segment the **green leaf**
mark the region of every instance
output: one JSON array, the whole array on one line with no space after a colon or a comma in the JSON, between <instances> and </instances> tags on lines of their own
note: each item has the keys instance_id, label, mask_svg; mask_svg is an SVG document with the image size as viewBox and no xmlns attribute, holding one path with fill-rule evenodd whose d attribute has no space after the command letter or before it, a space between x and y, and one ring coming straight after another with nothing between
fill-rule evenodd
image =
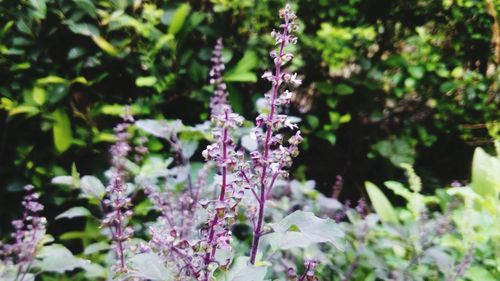
<instances>
[{"instance_id":1,"label":"green leaf","mask_svg":"<svg viewBox=\"0 0 500 281\"><path fill-rule=\"evenodd\" d=\"M45 103L46 99L46 92L43 88L37 87L34 88L32 93L34 102L38 105L42 105Z\"/></svg>"},{"instance_id":2,"label":"green leaf","mask_svg":"<svg viewBox=\"0 0 500 281\"><path fill-rule=\"evenodd\" d=\"M59 84L68 82L63 78L58 76L52 75L49 76L37 79L36 82L38 84Z\"/></svg>"},{"instance_id":3,"label":"green leaf","mask_svg":"<svg viewBox=\"0 0 500 281\"><path fill-rule=\"evenodd\" d=\"M336 247L339 250L344 251L344 243L341 239L345 234L337 223L330 219L324 219L317 217L312 212L297 211L287 216L279 222L271 225L274 232L263 237L269 236L268 240L272 248L279 249L286 249L296 247L306 247L315 243L329 243Z\"/></svg>"},{"instance_id":4,"label":"green leaf","mask_svg":"<svg viewBox=\"0 0 500 281\"><path fill-rule=\"evenodd\" d=\"M56 150L60 153L65 151L71 146L72 140L72 135L71 124L69 119L67 115L61 108L53 112L52 117L54 121L53 128L53 137Z\"/></svg>"},{"instance_id":5,"label":"green leaf","mask_svg":"<svg viewBox=\"0 0 500 281\"><path fill-rule=\"evenodd\" d=\"M129 274L134 277L146 279L151 280L159 280L163 281L168 280L172 280L173 276L170 272L170 270L165 267L162 259L157 255L153 253L143 253L135 256L130 259L130 270Z\"/></svg>"},{"instance_id":6,"label":"green leaf","mask_svg":"<svg viewBox=\"0 0 500 281\"><path fill-rule=\"evenodd\" d=\"M228 75L224 75L224 78L225 82L247 82L251 83L252 82L256 82L258 79L256 74L252 72L233 72L231 73L226 74Z\"/></svg>"},{"instance_id":7,"label":"green leaf","mask_svg":"<svg viewBox=\"0 0 500 281\"><path fill-rule=\"evenodd\" d=\"M190 9L190 5L186 3L180 5L175 12L173 16L168 29L168 33L174 35L178 33L184 24L185 21L189 13Z\"/></svg>"},{"instance_id":8,"label":"green leaf","mask_svg":"<svg viewBox=\"0 0 500 281\"><path fill-rule=\"evenodd\" d=\"M52 178L51 182L52 184L61 185L71 186L73 182L71 176L57 176L53 178Z\"/></svg>"},{"instance_id":9,"label":"green leaf","mask_svg":"<svg viewBox=\"0 0 500 281\"><path fill-rule=\"evenodd\" d=\"M138 77L135 82L138 87L150 87L155 85L157 81L157 78L153 76L148 76L146 77Z\"/></svg>"},{"instance_id":10,"label":"green leaf","mask_svg":"<svg viewBox=\"0 0 500 281\"><path fill-rule=\"evenodd\" d=\"M111 44L105 39L101 36L92 36L93 41L104 51L110 55L115 56L118 54L118 50Z\"/></svg>"},{"instance_id":11,"label":"green leaf","mask_svg":"<svg viewBox=\"0 0 500 281\"><path fill-rule=\"evenodd\" d=\"M157 137L164 138L170 138L173 132L178 132L182 125L180 122L174 121L158 120L146 119L144 120L140 120L136 121L135 125L140 129L144 131Z\"/></svg>"},{"instance_id":12,"label":"green leaf","mask_svg":"<svg viewBox=\"0 0 500 281\"><path fill-rule=\"evenodd\" d=\"M398 224L398 220L394 209L390 202L381 190L374 184L370 182L366 181L365 184L366 189L371 202L376 212L380 218L382 222Z\"/></svg>"},{"instance_id":13,"label":"green leaf","mask_svg":"<svg viewBox=\"0 0 500 281\"><path fill-rule=\"evenodd\" d=\"M96 12L96 8L91 0L73 0L75 4L81 8L83 10L89 15L94 18L98 17L97 16Z\"/></svg>"},{"instance_id":14,"label":"green leaf","mask_svg":"<svg viewBox=\"0 0 500 281\"><path fill-rule=\"evenodd\" d=\"M497 195L500 191L500 158L488 155L483 149L478 147L474 153L472 167L472 180L471 182L472 188L475 192L484 197L490 197L497 198Z\"/></svg>"},{"instance_id":15,"label":"green leaf","mask_svg":"<svg viewBox=\"0 0 500 281\"><path fill-rule=\"evenodd\" d=\"M232 267L228 272L221 277L221 281L263 281L267 272L267 266L256 266L249 263L249 258L247 257L241 256L237 258Z\"/></svg>"},{"instance_id":16,"label":"green leaf","mask_svg":"<svg viewBox=\"0 0 500 281\"><path fill-rule=\"evenodd\" d=\"M486 281L498 281L498 279L493 276L492 273L488 272L488 270L480 266L473 265L466 271L465 275L468 279L473 281L477 280Z\"/></svg>"},{"instance_id":17,"label":"green leaf","mask_svg":"<svg viewBox=\"0 0 500 281\"><path fill-rule=\"evenodd\" d=\"M101 200L104 196L106 191L104 186L101 181L97 178L93 176L83 176L81 179L81 183L80 183L82 191L84 196L88 198L95 198L99 200Z\"/></svg>"},{"instance_id":18,"label":"green leaf","mask_svg":"<svg viewBox=\"0 0 500 281\"><path fill-rule=\"evenodd\" d=\"M84 251L84 255L89 255L105 250L109 249L110 245L106 243L101 241L101 242L94 243L87 246Z\"/></svg>"},{"instance_id":19,"label":"green leaf","mask_svg":"<svg viewBox=\"0 0 500 281\"><path fill-rule=\"evenodd\" d=\"M83 207L73 207L55 217L55 221L56 220L63 218L67 218L69 219L77 217L86 217L91 215L90 211L87 209Z\"/></svg>"},{"instance_id":20,"label":"green leaf","mask_svg":"<svg viewBox=\"0 0 500 281\"><path fill-rule=\"evenodd\" d=\"M244 54L240 61L236 65L236 66L230 69L225 73L224 77L224 81L229 82L257 82L257 76L252 70L257 66L258 62L258 58L257 54L253 51L247 50Z\"/></svg>"},{"instance_id":21,"label":"green leaf","mask_svg":"<svg viewBox=\"0 0 500 281\"><path fill-rule=\"evenodd\" d=\"M354 89L348 85L346 84L341 83L334 86L334 92L335 92L340 95L349 95L353 93L354 93Z\"/></svg>"},{"instance_id":22,"label":"green leaf","mask_svg":"<svg viewBox=\"0 0 500 281\"><path fill-rule=\"evenodd\" d=\"M424 71L425 71L423 67L421 66L410 66L408 69L408 71L412 77L416 78L417 79L421 79L424 75Z\"/></svg>"},{"instance_id":23,"label":"green leaf","mask_svg":"<svg viewBox=\"0 0 500 281\"><path fill-rule=\"evenodd\" d=\"M43 247L40 252L37 256L37 261L34 262L34 267L44 271L62 273L66 271L70 271L83 266L86 264L91 263L87 260L82 259L74 256L68 249L61 245L57 244L47 246Z\"/></svg>"},{"instance_id":24,"label":"green leaf","mask_svg":"<svg viewBox=\"0 0 500 281\"><path fill-rule=\"evenodd\" d=\"M40 111L37 107L29 105L21 105L16 107L15 107L10 110L9 111L9 116L18 115L16 114L21 114L25 113L31 116L34 115L38 114Z\"/></svg>"},{"instance_id":25,"label":"green leaf","mask_svg":"<svg viewBox=\"0 0 500 281\"><path fill-rule=\"evenodd\" d=\"M100 34L99 30L95 25L86 23L75 23L71 21L67 22L68 27L73 33L82 35L87 36L99 36Z\"/></svg>"}]
</instances>

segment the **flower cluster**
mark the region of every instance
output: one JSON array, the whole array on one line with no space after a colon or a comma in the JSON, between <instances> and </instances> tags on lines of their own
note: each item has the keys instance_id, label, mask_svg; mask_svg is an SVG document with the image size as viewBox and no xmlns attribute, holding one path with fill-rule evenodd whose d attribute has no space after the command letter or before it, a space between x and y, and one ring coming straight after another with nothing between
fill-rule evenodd
<instances>
[{"instance_id":1,"label":"flower cluster","mask_svg":"<svg viewBox=\"0 0 500 281\"><path fill-rule=\"evenodd\" d=\"M108 184L106 188L107 196L103 201L103 205L107 212L105 217L102 221L102 225L109 227L113 242L112 249L115 251L117 262L113 267L113 271L118 272L126 272L126 267L125 256L126 250L125 242L133 235L133 228L126 226L126 222L132 215L132 211L130 210L131 200L127 195L126 182L128 175L125 165L126 165L127 158L132 149L129 143L130 135L129 137L128 129L134 120L127 109L123 117L123 122L118 124L114 129L116 138L116 142L110 149L112 166L111 171L111 176Z\"/></svg>"},{"instance_id":2,"label":"flower cluster","mask_svg":"<svg viewBox=\"0 0 500 281\"><path fill-rule=\"evenodd\" d=\"M0 249L0 256L2 256L6 262L13 263L18 265L18 275L25 275L29 270L35 258L37 250L45 234L46 226L46 218L41 216L40 213L44 208L42 204L38 202L40 194L36 193L30 193L24 197L22 203L24 211L21 219L12 221L12 224L15 230L12 234L14 241L12 244L5 244ZM26 191L31 192L34 188L31 184L24 187Z\"/></svg>"},{"instance_id":3,"label":"flower cluster","mask_svg":"<svg viewBox=\"0 0 500 281\"><path fill-rule=\"evenodd\" d=\"M266 95L268 110L256 117L256 127L252 130L252 135L260 145L260 150L251 151L251 160L241 166L239 174L244 187L254 193L257 205L249 209L254 212L249 216L253 224L253 240L251 250L250 262L254 265L260 239L263 234L263 227L265 203L271 196L274 185L278 178L284 178L288 176L287 168L291 166L293 157L298 155L298 145L303 141L299 131L288 139L288 146L284 141L285 136L278 131L285 127L292 129L298 128L286 115L278 113L281 106L290 103L293 93L289 90L294 87L299 86L301 82L296 73L290 73L284 68L293 58L293 54L287 52L287 45L296 43L297 39L291 32L298 30L295 22L296 16L287 4L284 9L280 11L280 17L284 21L280 26L280 30L270 33L274 38L278 49L270 51L270 55L274 62L274 72L266 71L262 77L272 83L271 90Z\"/></svg>"},{"instance_id":4,"label":"flower cluster","mask_svg":"<svg viewBox=\"0 0 500 281\"><path fill-rule=\"evenodd\" d=\"M237 163L241 161L243 153L236 151L235 143L231 136L231 131L242 125L243 118L237 114L232 112L231 108L227 102L227 96L226 87L222 79L222 72L224 65L221 60L222 40L218 38L213 54L212 61L214 65L210 73L210 82L215 85L215 91L210 105L211 107L212 121L214 125L212 132L214 142L205 149L202 154L207 161L212 161L218 169L217 173L220 175L220 180L215 183L218 196L215 200L205 200L199 203L208 211L209 222L200 230L202 248L205 252L204 257L204 271L203 280L208 280L211 269L210 265L219 266L227 266L231 260L218 261L214 260L218 249L229 251L231 247L232 236L231 231L231 227L236 221L237 207L244 195L244 191L238 189L238 186L233 183L234 173L238 167Z\"/></svg>"},{"instance_id":5,"label":"flower cluster","mask_svg":"<svg viewBox=\"0 0 500 281\"><path fill-rule=\"evenodd\" d=\"M290 281L319 281L318 277L316 277L315 270L317 266L317 262L313 260L307 260L304 264L305 268L304 273L300 276L298 276L294 268L289 268L287 272L287 280Z\"/></svg>"},{"instance_id":6,"label":"flower cluster","mask_svg":"<svg viewBox=\"0 0 500 281\"><path fill-rule=\"evenodd\" d=\"M228 94L226 85L223 81L222 75L222 71L226 68L222 60L222 55L223 45L222 38L218 38L215 46L213 51L211 61L213 65L209 73L210 77L210 84L214 85L215 89L214 94L210 102L211 116L218 116L224 113L225 109L228 107L227 98Z\"/></svg>"}]
</instances>

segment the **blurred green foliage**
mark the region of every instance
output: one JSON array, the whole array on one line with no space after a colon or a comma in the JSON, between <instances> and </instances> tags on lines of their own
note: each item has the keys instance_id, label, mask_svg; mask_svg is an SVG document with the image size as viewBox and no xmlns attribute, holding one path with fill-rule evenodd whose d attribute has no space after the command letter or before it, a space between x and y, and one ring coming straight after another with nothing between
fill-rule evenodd
<instances>
[{"instance_id":1,"label":"blurred green foliage","mask_svg":"<svg viewBox=\"0 0 500 281\"><path fill-rule=\"evenodd\" d=\"M226 47L224 59L228 67L225 76L234 109L247 116L252 116L256 94L267 90L267 83L255 82L268 65L267 54L273 43L268 33L278 20L275 14L284 1L220 0L200 1L82 0L20 0L0 3L0 95L0 117L2 121L0 132L0 184L3 190L19 190L23 183L31 182L37 186L47 185L51 176L67 174L76 158L80 170L88 174L104 170L107 149L113 138L110 129L126 103L131 105L135 115L160 116L183 119L188 125L208 118L206 106L211 90L207 82L210 53L216 38L223 37ZM419 169L419 158L427 159L439 151L447 151L450 140L472 145L487 144L490 138L486 129L499 120L499 58L495 55L494 12L500 10L500 0L456 0L429 1L423 0L348 0L292 0L301 22L295 67L305 79L291 110L304 120L301 128L306 134L305 155L298 163L309 176L321 177L320 187L324 188L333 180L332 173L349 174L358 185L374 175L363 172L379 162L377 176L384 178L398 170L399 163L415 163ZM473 149L468 149L469 156L458 153L449 156L451 162L470 158ZM320 147L326 158L313 161ZM467 178L459 171L446 176ZM339 164L332 168L326 164L333 159ZM343 151L340 158L335 148Z\"/></svg>"}]
</instances>

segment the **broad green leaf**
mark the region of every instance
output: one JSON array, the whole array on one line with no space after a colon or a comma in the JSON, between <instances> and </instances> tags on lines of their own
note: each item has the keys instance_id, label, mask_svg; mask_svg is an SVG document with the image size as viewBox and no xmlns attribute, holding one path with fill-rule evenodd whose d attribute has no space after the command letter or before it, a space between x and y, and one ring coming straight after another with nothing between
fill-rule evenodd
<instances>
[{"instance_id":1,"label":"broad green leaf","mask_svg":"<svg viewBox=\"0 0 500 281\"><path fill-rule=\"evenodd\" d=\"M109 249L110 245L106 243L101 241L101 242L94 243L87 246L84 251L84 255L89 255L105 250Z\"/></svg>"},{"instance_id":2,"label":"broad green leaf","mask_svg":"<svg viewBox=\"0 0 500 281\"><path fill-rule=\"evenodd\" d=\"M244 54L240 61L236 65L236 66L230 69L225 73L224 77L224 81L229 82L257 82L257 75L252 71L257 65L259 60L257 55L254 51L248 50Z\"/></svg>"},{"instance_id":3,"label":"broad green leaf","mask_svg":"<svg viewBox=\"0 0 500 281\"><path fill-rule=\"evenodd\" d=\"M493 276L492 273L488 272L488 270L480 266L474 265L473 265L466 271L465 276L466 277L470 280L474 281L478 280L483 281L498 281L498 279Z\"/></svg>"},{"instance_id":4,"label":"broad green leaf","mask_svg":"<svg viewBox=\"0 0 500 281\"><path fill-rule=\"evenodd\" d=\"M478 147L474 153L472 167L472 180L471 185L473 190L480 195L484 197L495 197L500 191L500 158L488 155L483 149Z\"/></svg>"},{"instance_id":5,"label":"broad green leaf","mask_svg":"<svg viewBox=\"0 0 500 281\"><path fill-rule=\"evenodd\" d=\"M338 224L334 221L330 219L324 219L317 217L312 212L296 211L295 212L287 216L279 222L271 225L271 226L274 231L274 238L279 238L273 242L279 242L278 246L271 241L270 240L271 246L279 248L305 247L315 243L330 243L339 250L344 250L344 242L340 239L344 237L344 233Z\"/></svg>"},{"instance_id":6,"label":"broad green leaf","mask_svg":"<svg viewBox=\"0 0 500 281\"><path fill-rule=\"evenodd\" d=\"M114 56L118 54L118 50L110 43L104 38L101 36L92 36L93 41L104 51L110 55Z\"/></svg>"},{"instance_id":7,"label":"broad green leaf","mask_svg":"<svg viewBox=\"0 0 500 281\"><path fill-rule=\"evenodd\" d=\"M104 186L99 179L93 176L83 176L81 179L81 188L84 196L88 198L95 198L99 200L101 200L104 196L106 191Z\"/></svg>"},{"instance_id":8,"label":"broad green leaf","mask_svg":"<svg viewBox=\"0 0 500 281\"><path fill-rule=\"evenodd\" d=\"M98 264L94 263L86 263L81 266L81 267L85 272L85 276L86 280L106 280L107 270L102 266Z\"/></svg>"},{"instance_id":9,"label":"broad green leaf","mask_svg":"<svg viewBox=\"0 0 500 281\"><path fill-rule=\"evenodd\" d=\"M221 281L261 281L265 280L265 276L267 272L267 266L262 266L250 265L248 257L240 256L236 260L230 270L221 277Z\"/></svg>"},{"instance_id":10,"label":"broad green leaf","mask_svg":"<svg viewBox=\"0 0 500 281\"><path fill-rule=\"evenodd\" d=\"M90 261L75 257L68 249L61 245L57 244L47 246L43 247L37 256L37 259L34 263L34 267L44 271L63 273L66 271L70 271L83 266L84 265L90 263Z\"/></svg>"},{"instance_id":11,"label":"broad green leaf","mask_svg":"<svg viewBox=\"0 0 500 281\"><path fill-rule=\"evenodd\" d=\"M178 33L184 24L185 21L189 13L190 9L190 5L186 3L179 5L172 18L168 29L168 33L174 35Z\"/></svg>"},{"instance_id":12,"label":"broad green leaf","mask_svg":"<svg viewBox=\"0 0 500 281\"><path fill-rule=\"evenodd\" d=\"M89 210L83 207L73 207L55 217L56 220L63 218L67 218L69 219L77 217L83 217L90 216L91 214Z\"/></svg>"},{"instance_id":13,"label":"broad green leaf","mask_svg":"<svg viewBox=\"0 0 500 281\"><path fill-rule=\"evenodd\" d=\"M382 222L393 223L397 224L398 220L394 209L390 202L384 194L376 185L372 183L367 181L365 184L366 189L371 202L376 212L380 218Z\"/></svg>"},{"instance_id":14,"label":"broad green leaf","mask_svg":"<svg viewBox=\"0 0 500 281\"><path fill-rule=\"evenodd\" d=\"M140 120L136 121L135 125L140 129L144 131L157 137L164 138L169 138L173 132L178 132L183 123L176 121L156 120L148 119Z\"/></svg>"},{"instance_id":15,"label":"broad green leaf","mask_svg":"<svg viewBox=\"0 0 500 281\"><path fill-rule=\"evenodd\" d=\"M71 124L69 119L66 113L61 108L53 112L52 117L54 121L53 128L53 135L54 143L56 150L60 153L64 152L71 146L72 140L72 135Z\"/></svg>"},{"instance_id":16,"label":"broad green leaf","mask_svg":"<svg viewBox=\"0 0 500 281\"><path fill-rule=\"evenodd\" d=\"M41 20L45 18L46 16L47 9L47 5L46 4L47 0L29 0L29 4L31 5L34 10L33 15L35 19Z\"/></svg>"},{"instance_id":17,"label":"broad green leaf","mask_svg":"<svg viewBox=\"0 0 500 281\"><path fill-rule=\"evenodd\" d=\"M170 272L170 270L165 267L164 262L159 256L153 253L143 253L135 256L130 259L130 270L129 274L134 277L146 279L151 280L160 280L162 281L173 280L173 276Z\"/></svg>"}]
</instances>

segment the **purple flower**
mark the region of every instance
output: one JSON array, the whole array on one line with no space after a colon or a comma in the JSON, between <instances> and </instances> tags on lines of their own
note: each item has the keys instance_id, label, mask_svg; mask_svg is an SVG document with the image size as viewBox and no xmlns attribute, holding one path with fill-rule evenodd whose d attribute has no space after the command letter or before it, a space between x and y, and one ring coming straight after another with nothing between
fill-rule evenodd
<instances>
[{"instance_id":1,"label":"purple flower","mask_svg":"<svg viewBox=\"0 0 500 281\"><path fill-rule=\"evenodd\" d=\"M39 215L39 213L45 208L42 204L38 202L40 195L37 193L31 193L25 196L22 202L24 209L22 218L11 222L15 230L11 235L14 240L13 244L5 244L0 247L0 256L2 256L6 262L11 262L18 265L18 275L28 272L35 258L38 247L40 245L46 230L46 218ZM31 185L27 185L24 189L29 192L30 192L35 188Z\"/></svg>"},{"instance_id":2,"label":"purple flower","mask_svg":"<svg viewBox=\"0 0 500 281\"><path fill-rule=\"evenodd\" d=\"M287 51L287 45L297 43L297 38L291 33L298 28L294 21L296 17L288 4L279 13L284 22L280 26L280 30L274 30L270 33L278 46L277 50L271 50L270 55L274 63L274 70L265 72L261 77L272 84L271 90L265 96L269 109L256 118L256 127L252 132L259 143L260 150L251 152L251 160L245 164L241 166L239 174L243 187L252 191L256 200L256 206L250 209L256 210L256 218L252 219L254 227L250 261L254 265L261 235L264 216L265 201L271 198L274 185L277 179L288 177L287 168L291 166L293 157L297 156L299 151L298 146L302 140L299 130L288 141L288 146L283 141L283 135L277 132L283 128L296 129L297 125L291 122L286 114L279 114L281 105L289 104L294 94L290 91L293 87L299 86L302 82L295 73L291 74L283 68L293 60L293 54Z\"/></svg>"},{"instance_id":3,"label":"purple flower","mask_svg":"<svg viewBox=\"0 0 500 281\"><path fill-rule=\"evenodd\" d=\"M102 221L102 225L109 227L111 234L113 243L112 248L117 256L117 262L112 269L116 272L126 272L125 255L126 255L125 242L130 239L133 233L133 229L125 225L132 215L132 211L130 210L131 200L127 195L126 184L126 180L128 176L125 166L128 156L132 149L129 143L130 135L129 137L128 129L134 120L127 107L125 114L122 116L123 122L116 125L114 129L116 140L115 144L110 148L111 160L112 164L111 171L111 177L106 188L107 196L103 201L103 205L107 211L106 215Z\"/></svg>"}]
</instances>

